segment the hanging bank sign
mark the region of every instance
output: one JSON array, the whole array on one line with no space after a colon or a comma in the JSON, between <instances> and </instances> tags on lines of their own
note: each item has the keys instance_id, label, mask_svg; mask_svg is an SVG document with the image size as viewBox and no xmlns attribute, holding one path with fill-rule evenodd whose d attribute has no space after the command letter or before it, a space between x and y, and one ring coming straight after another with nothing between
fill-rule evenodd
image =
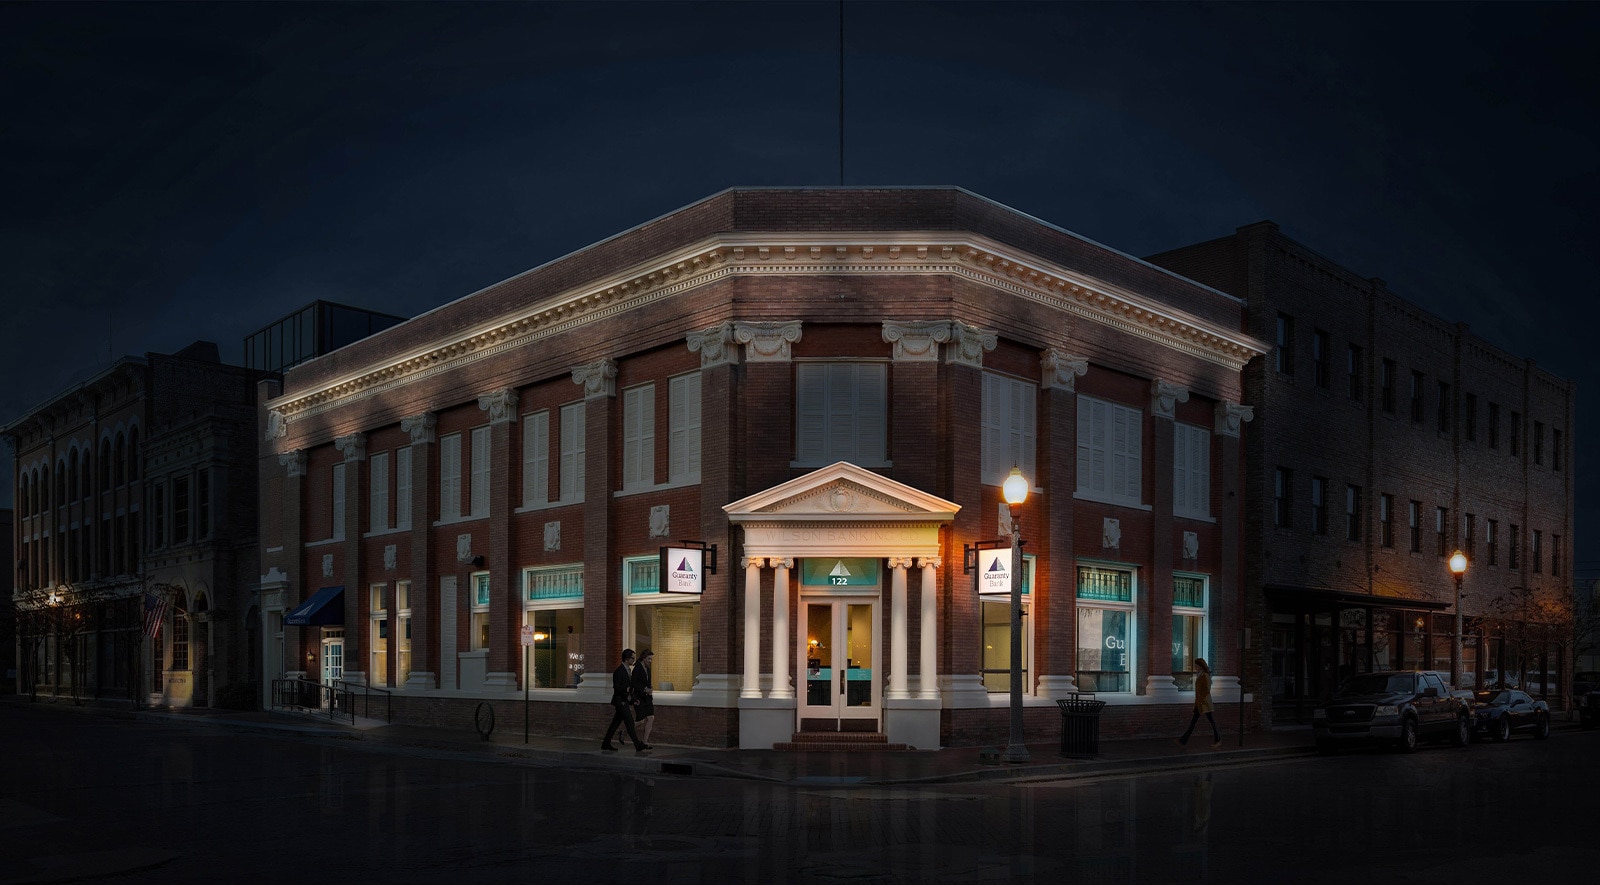
<instances>
[{"instance_id":1,"label":"hanging bank sign","mask_svg":"<svg viewBox=\"0 0 1600 885\"><path fill-rule=\"evenodd\" d=\"M712 545L708 548L704 543L684 541L681 546L660 547L660 590L664 593L700 594L704 591L705 575L716 571L716 546Z\"/></svg>"},{"instance_id":2,"label":"hanging bank sign","mask_svg":"<svg viewBox=\"0 0 1600 885\"><path fill-rule=\"evenodd\" d=\"M1011 591L1012 571L1012 560L1010 546L998 548L979 549L978 554L977 584L979 595L1009 595Z\"/></svg>"}]
</instances>

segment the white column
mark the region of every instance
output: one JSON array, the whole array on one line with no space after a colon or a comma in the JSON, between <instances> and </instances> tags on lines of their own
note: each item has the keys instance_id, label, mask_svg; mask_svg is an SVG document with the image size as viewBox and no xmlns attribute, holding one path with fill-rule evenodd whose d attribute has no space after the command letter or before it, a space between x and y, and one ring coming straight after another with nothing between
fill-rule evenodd
<instances>
[{"instance_id":1,"label":"white column","mask_svg":"<svg viewBox=\"0 0 1600 885\"><path fill-rule=\"evenodd\" d=\"M761 569L765 564L765 558L747 556L743 561L745 569L744 668L741 698L758 698L762 696L760 684L759 659L759 641L760 605L759 590Z\"/></svg>"},{"instance_id":2,"label":"white column","mask_svg":"<svg viewBox=\"0 0 1600 885\"><path fill-rule=\"evenodd\" d=\"M920 660L919 697L926 699L938 698L937 681L937 580L936 571L941 563L938 557L924 557L919 560L922 572L921 595L921 619L919 644Z\"/></svg>"},{"instance_id":3,"label":"white column","mask_svg":"<svg viewBox=\"0 0 1600 885\"><path fill-rule=\"evenodd\" d=\"M796 695L790 684L789 665L796 651L791 646L789 627L789 597L788 593L789 571L795 561L791 558L773 558L769 561L775 569L772 655L773 663L773 681L769 697L779 699L793 699Z\"/></svg>"},{"instance_id":4,"label":"white column","mask_svg":"<svg viewBox=\"0 0 1600 885\"><path fill-rule=\"evenodd\" d=\"M890 557L888 563L892 570L890 632L891 647L890 660L890 681L887 699L904 699L909 697L907 673L908 661L907 580L907 569L913 563L909 557Z\"/></svg>"}]
</instances>

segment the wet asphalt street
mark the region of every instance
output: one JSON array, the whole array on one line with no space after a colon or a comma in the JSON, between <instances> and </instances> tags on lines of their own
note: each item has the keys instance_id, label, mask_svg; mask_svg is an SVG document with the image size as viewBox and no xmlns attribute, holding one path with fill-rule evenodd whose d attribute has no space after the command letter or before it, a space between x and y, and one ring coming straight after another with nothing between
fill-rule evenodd
<instances>
[{"instance_id":1,"label":"wet asphalt street","mask_svg":"<svg viewBox=\"0 0 1600 885\"><path fill-rule=\"evenodd\" d=\"M1587 881L1600 862L1600 732L1559 731L1545 742L1521 736L1508 744L1426 748L1412 756L1375 752L1257 761L1197 771L1042 782L860 787L798 786L700 776L678 777L545 767L537 758L511 759L298 734L272 735L8 704L0 709L0 885L24 882L749 882L1336 882Z\"/></svg>"}]
</instances>

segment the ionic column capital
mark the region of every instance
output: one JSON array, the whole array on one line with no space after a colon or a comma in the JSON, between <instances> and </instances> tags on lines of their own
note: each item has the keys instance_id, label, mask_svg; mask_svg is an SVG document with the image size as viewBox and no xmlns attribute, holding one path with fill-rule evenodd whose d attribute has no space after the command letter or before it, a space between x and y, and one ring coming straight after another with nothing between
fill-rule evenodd
<instances>
[{"instance_id":1,"label":"ionic column capital","mask_svg":"<svg viewBox=\"0 0 1600 885\"><path fill-rule=\"evenodd\" d=\"M335 448L342 453L344 462L355 462L364 461L366 457L366 437L364 433L357 432L335 438Z\"/></svg>"},{"instance_id":2,"label":"ionic column capital","mask_svg":"<svg viewBox=\"0 0 1600 885\"><path fill-rule=\"evenodd\" d=\"M1236 438L1240 436L1241 423L1251 421L1253 417L1253 406L1224 401L1217 404L1215 412L1216 416L1215 431L1216 435Z\"/></svg>"},{"instance_id":3,"label":"ionic column capital","mask_svg":"<svg viewBox=\"0 0 1600 885\"><path fill-rule=\"evenodd\" d=\"M795 320L776 322L733 322L733 340L746 346L745 357L746 362L788 362L791 358L790 344L800 341L802 334L802 321Z\"/></svg>"},{"instance_id":4,"label":"ionic column capital","mask_svg":"<svg viewBox=\"0 0 1600 885\"><path fill-rule=\"evenodd\" d=\"M1047 349L1041 355L1041 376L1040 387L1046 389L1059 389L1068 392L1075 392L1075 378L1087 374L1088 364L1087 359L1071 356L1059 350Z\"/></svg>"},{"instance_id":5,"label":"ionic column capital","mask_svg":"<svg viewBox=\"0 0 1600 885\"><path fill-rule=\"evenodd\" d=\"M738 349L735 345L733 323L723 323L701 331L688 333L687 340L688 349L693 353L698 352L701 356L701 369L708 369L724 365L739 363Z\"/></svg>"},{"instance_id":6,"label":"ionic column capital","mask_svg":"<svg viewBox=\"0 0 1600 885\"><path fill-rule=\"evenodd\" d=\"M893 322L886 320L882 325L882 336L884 341L893 344L893 360L898 361L920 361L937 362L939 345L951 341L951 323L946 321Z\"/></svg>"},{"instance_id":7,"label":"ionic column capital","mask_svg":"<svg viewBox=\"0 0 1600 885\"><path fill-rule=\"evenodd\" d=\"M614 360L607 358L572 368L572 381L584 387L585 399L612 397L616 395L615 382L617 367Z\"/></svg>"},{"instance_id":8,"label":"ionic column capital","mask_svg":"<svg viewBox=\"0 0 1600 885\"><path fill-rule=\"evenodd\" d=\"M297 450L280 454L279 459L281 465L285 467L287 476L291 478L304 476L306 472L307 456L305 450Z\"/></svg>"},{"instance_id":9,"label":"ionic column capital","mask_svg":"<svg viewBox=\"0 0 1600 885\"><path fill-rule=\"evenodd\" d=\"M888 564L891 569L895 569L902 570L912 568L914 559L911 557L888 557Z\"/></svg>"},{"instance_id":10,"label":"ionic column capital","mask_svg":"<svg viewBox=\"0 0 1600 885\"><path fill-rule=\"evenodd\" d=\"M490 425L506 423L515 420L517 413L518 397L515 390L507 388L478 396L478 404L481 409L488 413Z\"/></svg>"},{"instance_id":11,"label":"ionic column capital","mask_svg":"<svg viewBox=\"0 0 1600 885\"><path fill-rule=\"evenodd\" d=\"M741 557L741 567L747 569L754 567L759 569L766 567L767 561L766 557Z\"/></svg>"},{"instance_id":12,"label":"ionic column capital","mask_svg":"<svg viewBox=\"0 0 1600 885\"><path fill-rule=\"evenodd\" d=\"M930 557L918 557L917 562L918 566L922 568L930 568L937 569L942 568L942 557L938 556Z\"/></svg>"},{"instance_id":13,"label":"ionic column capital","mask_svg":"<svg viewBox=\"0 0 1600 885\"><path fill-rule=\"evenodd\" d=\"M1189 397L1189 389L1185 386L1155 378L1151 383L1152 401L1152 416L1171 419L1175 417L1175 407L1177 402L1186 402Z\"/></svg>"},{"instance_id":14,"label":"ionic column capital","mask_svg":"<svg viewBox=\"0 0 1600 885\"><path fill-rule=\"evenodd\" d=\"M415 445L430 444L435 442L436 415L431 412L426 412L419 415L403 418L400 423L402 430L408 433L411 444Z\"/></svg>"}]
</instances>

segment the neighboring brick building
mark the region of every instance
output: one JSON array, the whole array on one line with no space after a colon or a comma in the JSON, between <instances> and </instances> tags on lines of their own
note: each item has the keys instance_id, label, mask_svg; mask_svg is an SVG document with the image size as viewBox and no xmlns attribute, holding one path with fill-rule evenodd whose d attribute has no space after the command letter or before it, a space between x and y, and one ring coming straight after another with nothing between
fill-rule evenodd
<instances>
[{"instance_id":1,"label":"neighboring brick building","mask_svg":"<svg viewBox=\"0 0 1600 885\"><path fill-rule=\"evenodd\" d=\"M15 448L19 690L179 706L215 704L229 685L238 704L253 703L259 655L247 653L248 636L260 622L249 609L251 588L257 575L254 440L259 437L252 394L262 373L220 363L215 344L200 341L177 353L125 357L98 375L56 396L0 430ZM166 602L160 629L151 638L142 629L148 600Z\"/></svg>"},{"instance_id":2,"label":"neighboring brick building","mask_svg":"<svg viewBox=\"0 0 1600 885\"><path fill-rule=\"evenodd\" d=\"M1286 237L1269 221L1240 228L1231 236L1153 256L1148 260L1247 300L1250 334L1274 344L1274 352L1246 369L1245 398L1256 410L1247 445L1249 507L1245 538L1250 624L1265 632L1264 674L1246 673L1246 686L1269 685L1274 719L1304 718L1344 673L1398 666L1453 670L1456 587L1446 559L1459 548L1471 561L1463 581L1461 683L1468 686L1511 676L1558 702L1570 677L1570 592L1572 563L1574 386L1389 292L1382 280L1362 278Z\"/></svg>"},{"instance_id":3,"label":"neighboring brick building","mask_svg":"<svg viewBox=\"0 0 1600 885\"><path fill-rule=\"evenodd\" d=\"M1019 465L1035 486L1021 517L1030 586L1024 657L1027 729L1032 740L1055 739L1061 726L1054 699L1087 687L1109 702L1101 727L1107 734L1170 734L1186 715L1193 656L1212 660L1219 702L1237 701L1244 513L1242 367L1266 349L1243 332L1243 302L955 188L734 190L721 193L291 369L261 392L261 585L268 675L363 682L395 691L397 718L467 726L484 700L509 722L523 699L522 628L528 627L536 731L598 737L609 717L610 675L623 647L654 649L660 741L770 748L802 730L872 730L917 747L994 742L1006 733L1010 609L1002 597L981 596L962 566L964 548L1003 536L999 481ZM658 551L687 541L716 545L718 567L698 593L666 593Z\"/></svg>"}]
</instances>

